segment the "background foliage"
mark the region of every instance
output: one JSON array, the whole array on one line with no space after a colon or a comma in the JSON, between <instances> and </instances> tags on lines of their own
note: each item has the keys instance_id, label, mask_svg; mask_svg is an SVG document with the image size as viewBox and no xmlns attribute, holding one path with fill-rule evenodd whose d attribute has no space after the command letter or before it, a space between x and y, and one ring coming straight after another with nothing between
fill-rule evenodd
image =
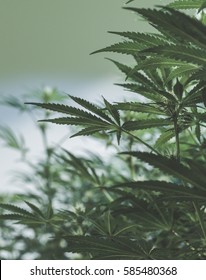
<instances>
[{"instance_id":1,"label":"background foliage","mask_svg":"<svg viewBox=\"0 0 206 280\"><path fill-rule=\"evenodd\" d=\"M6 145L20 152L22 160L29 168L30 172L19 175L24 182L35 186L35 192L20 194L1 198L1 254L1 258L20 259L24 258L49 259L89 258L96 259L206 259L205 196L206 169L205 160L206 154L205 123L206 113L205 84L206 50L205 1L174 1L167 6L151 9L124 7L129 11L135 12L156 29L155 33L126 32L110 32L123 37L123 41L94 52L113 52L133 56L133 65L129 66L109 58L123 73L126 79L124 83L118 84L134 94L134 101L116 102L112 104L103 97L101 105L97 105L75 96L70 96L68 105L54 89L50 94L43 92L40 99L28 103L36 106L30 106L15 98L7 98L3 103L24 112L33 113L37 111L43 116L37 126L41 133L45 151L39 162L34 164L30 158L22 137L18 137L8 128L1 128L1 137ZM70 131L72 137L90 136L110 147L115 151L109 162L91 153L86 157L78 157L75 153L49 144L47 134L50 123L74 126ZM191 10L194 14L189 16L187 10ZM59 114L53 118L54 112Z\"/></svg>"}]
</instances>

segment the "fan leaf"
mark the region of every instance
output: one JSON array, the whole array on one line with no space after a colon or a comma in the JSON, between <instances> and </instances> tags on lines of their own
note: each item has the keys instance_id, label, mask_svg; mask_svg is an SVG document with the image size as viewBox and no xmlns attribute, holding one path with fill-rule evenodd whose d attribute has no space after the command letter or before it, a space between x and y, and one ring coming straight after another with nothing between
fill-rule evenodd
<instances>
[{"instance_id":1,"label":"fan leaf","mask_svg":"<svg viewBox=\"0 0 206 280\"><path fill-rule=\"evenodd\" d=\"M84 252L93 254L95 259L141 259L148 258L146 252L139 246L137 242L126 239L116 237L108 238L100 238L92 236L64 236L68 243L68 252Z\"/></svg>"},{"instance_id":2,"label":"fan leaf","mask_svg":"<svg viewBox=\"0 0 206 280\"><path fill-rule=\"evenodd\" d=\"M187 43L190 42L195 45L202 48L206 48L206 27L202 23L195 19L185 14L171 8L167 7L163 7L162 6L163 10L147 9L141 9L135 8L125 7L125 9L130 10L139 14L145 18L148 21L156 28L165 35L166 34L172 41L181 43L183 42Z\"/></svg>"},{"instance_id":3,"label":"fan leaf","mask_svg":"<svg viewBox=\"0 0 206 280\"><path fill-rule=\"evenodd\" d=\"M166 39L167 38L161 37L161 38L155 34L135 33L137 32L117 32L112 31L108 32L110 33L122 36L123 37L125 37L141 44L145 46L145 47L162 45L168 42Z\"/></svg>"},{"instance_id":4,"label":"fan leaf","mask_svg":"<svg viewBox=\"0 0 206 280\"><path fill-rule=\"evenodd\" d=\"M188 183L204 191L205 191L206 187L205 186L206 176L199 172L195 172L195 173L189 168L178 162L177 160L173 159L169 159L163 156L144 152L125 152L122 154L127 154L138 158L141 160L146 162L158 168L162 171L168 174L178 178L184 182Z\"/></svg>"},{"instance_id":5,"label":"fan leaf","mask_svg":"<svg viewBox=\"0 0 206 280\"><path fill-rule=\"evenodd\" d=\"M131 131L134 130L139 130L146 129L154 127L162 127L167 126L172 124L171 121L166 120L162 119L148 119L148 120L130 121L125 122L122 127L123 129Z\"/></svg>"},{"instance_id":6,"label":"fan leaf","mask_svg":"<svg viewBox=\"0 0 206 280\"><path fill-rule=\"evenodd\" d=\"M164 195L164 200L168 198L171 196L177 200L177 201L183 199L181 198L188 199L199 200L204 201L206 196L206 191L204 192L197 189L192 189L184 186L162 181L154 181L150 180L152 181L142 181L128 182L120 184L115 185L108 188L108 189L125 188L129 188L133 191L135 190L142 189L148 191L155 191L163 193L166 197Z\"/></svg>"},{"instance_id":7,"label":"fan leaf","mask_svg":"<svg viewBox=\"0 0 206 280\"><path fill-rule=\"evenodd\" d=\"M107 121L111 123L113 123L113 122L110 117L106 115L102 110L102 109L99 108L93 104L84 99L80 98L75 96L69 95L70 98L78 104L91 112L95 113L97 115Z\"/></svg>"},{"instance_id":8,"label":"fan leaf","mask_svg":"<svg viewBox=\"0 0 206 280\"><path fill-rule=\"evenodd\" d=\"M52 119L40 120L40 122L48 122L65 125L69 125L84 126L101 126L102 128L106 128L111 127L111 124L108 123L101 120L102 119L97 120L96 118L89 118L91 119L85 118L71 118L67 117L65 118L56 118Z\"/></svg>"},{"instance_id":9,"label":"fan leaf","mask_svg":"<svg viewBox=\"0 0 206 280\"><path fill-rule=\"evenodd\" d=\"M199 7L203 4L204 0L177 0L167 5L171 8L178 9L199 9Z\"/></svg>"},{"instance_id":10,"label":"fan leaf","mask_svg":"<svg viewBox=\"0 0 206 280\"><path fill-rule=\"evenodd\" d=\"M90 54L94 54L102 52L112 52L124 54L130 55L134 55L138 52L144 49L145 47L145 45L138 43L140 42L135 42L128 41L124 42L118 43L112 45L93 52Z\"/></svg>"},{"instance_id":11,"label":"fan leaf","mask_svg":"<svg viewBox=\"0 0 206 280\"><path fill-rule=\"evenodd\" d=\"M27 216L32 217L34 217L34 215L30 212L24 209L14 205L10 204L6 204L0 203L0 208L1 208L5 210L7 210L16 214L18 213L18 214Z\"/></svg>"}]
</instances>

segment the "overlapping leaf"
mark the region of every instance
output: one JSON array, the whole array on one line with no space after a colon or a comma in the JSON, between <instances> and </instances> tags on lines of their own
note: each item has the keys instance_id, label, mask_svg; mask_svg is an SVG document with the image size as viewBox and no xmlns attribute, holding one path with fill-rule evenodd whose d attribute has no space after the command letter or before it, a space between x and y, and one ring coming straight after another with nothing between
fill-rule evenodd
<instances>
[{"instance_id":1,"label":"overlapping leaf","mask_svg":"<svg viewBox=\"0 0 206 280\"><path fill-rule=\"evenodd\" d=\"M81 126L85 127L84 129L73 135L73 136L84 135L90 135L94 133L107 130L116 129L117 125L121 126L120 125L120 121L119 114L116 108L112 105L105 99L104 100L106 107L111 115L111 117L104 112L104 111L88 101L78 97L71 96L69 97L79 105L86 109L86 111L78 108L73 107L60 104L38 103L32 102L27 104L35 105L49 110L57 112L67 114L73 117L66 117L58 118L43 120L41 121L48 122L66 125L70 125Z\"/></svg>"},{"instance_id":2,"label":"overlapping leaf","mask_svg":"<svg viewBox=\"0 0 206 280\"><path fill-rule=\"evenodd\" d=\"M154 90L148 87L139 85L134 83L126 83L124 84L115 84L124 88L129 91L134 92L150 100L157 102L161 102L162 100L162 96L161 92L157 92L157 90Z\"/></svg>"},{"instance_id":3,"label":"overlapping leaf","mask_svg":"<svg viewBox=\"0 0 206 280\"><path fill-rule=\"evenodd\" d=\"M199 171L194 172L193 170L180 163L175 159L170 159L165 157L161 155L156 155L151 153L141 152L126 152L123 154L127 154L138 158L158 168L165 173L173 176L180 179L181 180L186 183L188 183L197 188L204 191L206 190L205 186L206 176L203 172Z\"/></svg>"},{"instance_id":4,"label":"overlapping leaf","mask_svg":"<svg viewBox=\"0 0 206 280\"><path fill-rule=\"evenodd\" d=\"M189 42L194 45L201 48L206 48L206 27L202 23L195 19L191 17L176 10L172 9L168 7L163 7L163 10L130 8L125 6L125 9L133 11L141 15L146 19L161 32L165 35L166 34L169 38L175 42L179 42L181 44L184 42Z\"/></svg>"},{"instance_id":5,"label":"overlapping leaf","mask_svg":"<svg viewBox=\"0 0 206 280\"><path fill-rule=\"evenodd\" d=\"M143 248L137 242L128 240L128 238L120 238L116 237L104 238L100 238L92 236L64 236L68 243L68 252L75 252L79 253L80 252L91 253L95 259L144 259L149 257Z\"/></svg>"},{"instance_id":6,"label":"overlapping leaf","mask_svg":"<svg viewBox=\"0 0 206 280\"><path fill-rule=\"evenodd\" d=\"M153 59L149 59L149 61L145 63L149 65L144 67L152 66L152 62L153 62L160 66L166 66L170 67L175 66L173 67L182 66L186 66L186 62L195 64L201 66L205 65L206 63L206 52L205 50L197 49L189 47L184 46L184 51L183 53L183 48L180 44L175 46L171 45L172 46L160 46L146 50L143 52L154 53L155 53L168 58L173 58L177 60L185 61L185 63L183 62L174 61L166 60L162 60L161 58ZM143 68L144 64L144 61L140 67Z\"/></svg>"},{"instance_id":7,"label":"overlapping leaf","mask_svg":"<svg viewBox=\"0 0 206 280\"><path fill-rule=\"evenodd\" d=\"M127 188L131 189L131 193L132 193L136 190L143 189L141 190L150 191L155 191L164 194L163 200L164 199L165 200L173 198L176 201L181 201L182 199L189 200L197 200L204 201L206 196L206 191L201 191L198 189L192 189L183 185L179 185L172 183L161 181L155 181L151 180L149 181L141 181L127 182L115 185L107 188L111 190L120 189L118 188L123 189Z\"/></svg>"}]
</instances>

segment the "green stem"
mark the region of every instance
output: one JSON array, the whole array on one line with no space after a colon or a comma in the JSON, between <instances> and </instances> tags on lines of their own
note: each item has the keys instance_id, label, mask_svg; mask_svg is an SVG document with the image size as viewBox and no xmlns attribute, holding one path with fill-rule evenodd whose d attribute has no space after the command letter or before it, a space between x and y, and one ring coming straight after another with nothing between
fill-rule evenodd
<instances>
[{"instance_id":1,"label":"green stem","mask_svg":"<svg viewBox=\"0 0 206 280\"><path fill-rule=\"evenodd\" d=\"M191 128L187 129L187 130L195 145L199 146L201 143L198 142L195 138L193 134L190 129Z\"/></svg>"},{"instance_id":2,"label":"green stem","mask_svg":"<svg viewBox=\"0 0 206 280\"><path fill-rule=\"evenodd\" d=\"M176 142L176 157L178 161L180 158L180 147L179 134L178 129L177 118L175 118L174 123L175 138Z\"/></svg>"},{"instance_id":3,"label":"green stem","mask_svg":"<svg viewBox=\"0 0 206 280\"><path fill-rule=\"evenodd\" d=\"M48 202L51 207L52 207L53 194L52 193L52 182L51 165L51 153L52 153L48 143L46 129L46 127L45 126L42 130L41 128L43 143L46 154L45 172L46 185L46 189L48 198Z\"/></svg>"},{"instance_id":4,"label":"green stem","mask_svg":"<svg viewBox=\"0 0 206 280\"><path fill-rule=\"evenodd\" d=\"M113 202L114 199L112 197L107 190L103 189L103 192L105 196L111 204L112 201Z\"/></svg>"},{"instance_id":5,"label":"green stem","mask_svg":"<svg viewBox=\"0 0 206 280\"><path fill-rule=\"evenodd\" d=\"M130 225L126 227L121 229L113 235L116 236L117 236L121 234L125 231L126 231L132 228L136 228L137 227L136 223L135 225Z\"/></svg>"},{"instance_id":6,"label":"green stem","mask_svg":"<svg viewBox=\"0 0 206 280\"><path fill-rule=\"evenodd\" d=\"M181 237L179 233L178 233L174 230L172 230L172 233L178 238L185 243L188 248L193 251L197 250L186 240Z\"/></svg>"},{"instance_id":7,"label":"green stem","mask_svg":"<svg viewBox=\"0 0 206 280\"><path fill-rule=\"evenodd\" d=\"M200 225L203 235L203 236L206 242L206 229L205 224L203 219L198 205L197 202L193 202L193 205L195 209Z\"/></svg>"},{"instance_id":8,"label":"green stem","mask_svg":"<svg viewBox=\"0 0 206 280\"><path fill-rule=\"evenodd\" d=\"M139 142L146 146L147 147L152 151L157 154L160 155L160 153L150 145L138 137L129 132L129 131L123 129L121 130L135 139Z\"/></svg>"}]
</instances>

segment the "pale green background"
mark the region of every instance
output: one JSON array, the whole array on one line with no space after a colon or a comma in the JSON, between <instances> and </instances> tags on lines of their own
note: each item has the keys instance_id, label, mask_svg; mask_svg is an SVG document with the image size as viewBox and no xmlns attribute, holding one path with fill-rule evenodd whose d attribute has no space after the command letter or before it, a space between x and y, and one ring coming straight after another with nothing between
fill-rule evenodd
<instances>
[{"instance_id":1,"label":"pale green background","mask_svg":"<svg viewBox=\"0 0 206 280\"><path fill-rule=\"evenodd\" d=\"M102 54L90 56L89 53L119 40L118 36L106 33L110 30L119 31L135 30L143 32L149 28L143 21L139 21L137 15L131 13L122 9L125 4L126 0L0 0L0 79L4 78L36 74L62 74L88 76L100 76L114 72L114 67L107 61L103 59L106 55L111 57L111 54ZM165 4L169 1L153 0L137 0L128 5L139 7L151 7L155 4Z\"/></svg>"},{"instance_id":2,"label":"pale green background","mask_svg":"<svg viewBox=\"0 0 206 280\"><path fill-rule=\"evenodd\" d=\"M47 86L56 87L61 91L88 99L94 102L101 100L101 94L110 101L119 100L122 93L121 88L113 85L116 82L122 82L124 78L112 63L104 59L104 57L117 58L121 61L128 61L128 56L118 55L111 53L103 53L90 56L89 54L93 51L119 41L121 38L112 34L108 34L107 31L133 31L144 32L150 30L148 24L140 20L136 14L121 8L127 0L0 0L0 97L12 95L17 96L28 94L26 101L33 101L33 91ZM42 155L42 145L40 137L30 119L27 115L19 114L13 109L0 106L0 124L12 127L16 134L22 133L33 158L37 158ZM19 163L18 154L8 149L3 149L0 141L1 156L0 165L0 175L1 181L0 192L4 190L13 192L18 185L11 183L9 174L12 174L11 170L15 170L23 168ZM108 152L91 141L91 139L78 137L66 140L64 147L76 152L89 147L101 154ZM67 132L65 127L53 125L49 137L52 143L57 143ZM155 4L165 4L169 1L153 0L136 0L128 6L151 7ZM20 186L24 189L29 186Z\"/></svg>"}]
</instances>

